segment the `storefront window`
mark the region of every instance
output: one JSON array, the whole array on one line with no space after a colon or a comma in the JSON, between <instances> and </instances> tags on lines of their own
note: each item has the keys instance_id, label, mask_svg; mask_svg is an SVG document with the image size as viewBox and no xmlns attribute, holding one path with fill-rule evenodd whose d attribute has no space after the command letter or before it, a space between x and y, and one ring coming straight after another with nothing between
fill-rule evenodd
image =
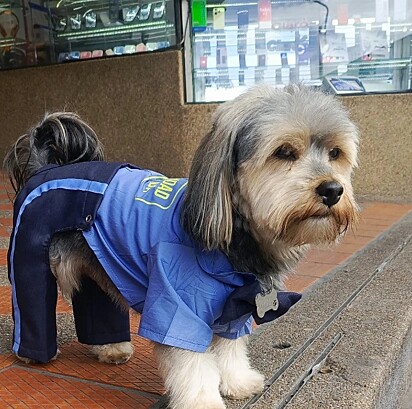
<instances>
[{"instance_id":1,"label":"storefront window","mask_svg":"<svg viewBox=\"0 0 412 409\"><path fill-rule=\"evenodd\" d=\"M233 98L249 86L263 81L281 87L291 82L301 82L341 94L410 91L411 85L412 0L274 0L234 1L192 0L191 27L191 59L192 75L188 93L193 102L221 101Z\"/></svg>"},{"instance_id":2,"label":"storefront window","mask_svg":"<svg viewBox=\"0 0 412 409\"><path fill-rule=\"evenodd\" d=\"M176 16L178 2L173 0L148 1L118 0L61 0L55 1L31 0L0 0L0 69L7 69L28 66L49 64L86 59L116 56L164 49L176 45L179 31Z\"/></svg>"}]
</instances>

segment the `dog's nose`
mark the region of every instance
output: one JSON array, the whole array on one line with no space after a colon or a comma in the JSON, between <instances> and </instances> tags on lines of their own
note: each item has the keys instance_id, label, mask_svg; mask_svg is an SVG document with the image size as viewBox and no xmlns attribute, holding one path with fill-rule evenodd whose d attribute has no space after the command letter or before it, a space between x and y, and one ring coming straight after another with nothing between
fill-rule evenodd
<instances>
[{"instance_id":1,"label":"dog's nose","mask_svg":"<svg viewBox=\"0 0 412 409\"><path fill-rule=\"evenodd\" d=\"M316 189L317 194L322 197L323 203L329 207L331 207L337 203L340 199L343 192L343 188L341 184L340 184L335 181L327 181L329 182L324 182L319 185Z\"/></svg>"}]
</instances>

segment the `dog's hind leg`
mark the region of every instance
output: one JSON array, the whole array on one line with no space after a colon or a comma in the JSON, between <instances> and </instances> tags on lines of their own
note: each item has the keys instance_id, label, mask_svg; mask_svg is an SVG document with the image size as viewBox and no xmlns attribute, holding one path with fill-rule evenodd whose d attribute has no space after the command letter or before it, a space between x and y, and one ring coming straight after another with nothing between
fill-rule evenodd
<instances>
[{"instance_id":1,"label":"dog's hind leg","mask_svg":"<svg viewBox=\"0 0 412 409\"><path fill-rule=\"evenodd\" d=\"M232 399L244 399L262 391L264 387L264 376L255 370L251 368L247 352L247 335L234 340L215 336L212 343L211 349L212 353L216 356L216 360L219 368L221 378L220 389L222 395Z\"/></svg>"},{"instance_id":2,"label":"dog's hind leg","mask_svg":"<svg viewBox=\"0 0 412 409\"><path fill-rule=\"evenodd\" d=\"M12 350L19 359L27 363L46 363L56 358L58 352L56 338L57 331L56 320L57 285L51 272L46 263L34 263L36 257L31 257L24 250L24 246L21 245L25 237L21 235L11 242L11 249L9 253L10 279L12 287L12 301L14 325ZM23 263L24 257L31 261Z\"/></svg>"},{"instance_id":3,"label":"dog's hind leg","mask_svg":"<svg viewBox=\"0 0 412 409\"><path fill-rule=\"evenodd\" d=\"M90 345L92 345L91 350L100 362L119 364L127 362L133 354L133 347L130 341L130 326L128 309L123 308L113 301L111 297L98 286L96 282L89 278L84 276L81 282L81 290L75 293L72 301L76 327L79 342Z\"/></svg>"},{"instance_id":4,"label":"dog's hind leg","mask_svg":"<svg viewBox=\"0 0 412 409\"><path fill-rule=\"evenodd\" d=\"M220 375L215 356L208 351L203 353L190 351L163 345L155 344L155 352L159 367L164 380L165 386L170 398L169 409L223 409L226 407L219 392Z\"/></svg>"},{"instance_id":5,"label":"dog's hind leg","mask_svg":"<svg viewBox=\"0 0 412 409\"><path fill-rule=\"evenodd\" d=\"M77 335L79 342L92 346L92 351L97 357L100 362L120 364L128 361L133 354L133 347L130 341L130 328L128 307L127 303L120 294L106 274L94 254L90 249L80 232L64 232L55 235L51 243L49 256L51 269L65 298L72 301Z\"/></svg>"}]
</instances>

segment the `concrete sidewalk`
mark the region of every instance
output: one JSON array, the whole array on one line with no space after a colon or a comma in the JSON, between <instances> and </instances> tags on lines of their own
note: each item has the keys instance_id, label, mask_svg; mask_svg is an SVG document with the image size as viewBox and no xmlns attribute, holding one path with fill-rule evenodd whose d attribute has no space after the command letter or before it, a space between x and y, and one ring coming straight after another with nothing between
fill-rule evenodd
<instances>
[{"instance_id":1,"label":"concrete sidewalk","mask_svg":"<svg viewBox=\"0 0 412 409\"><path fill-rule=\"evenodd\" d=\"M390 406L395 400L401 405L408 386L407 378L410 348L406 341L412 317L411 268L412 249L409 235L412 231L412 205L374 203L362 203L362 220L356 234L349 234L341 245L333 249L312 251L305 262L300 264L295 275L289 279L287 285L290 290L304 291L303 300L289 313L274 323L259 328L252 337L251 354L254 364L267 376L267 388L263 394L248 401L228 402L228 408L284 408L288 403L288 408L394 408L411 409L407 406ZM7 195L4 190L0 196L0 408L134 408L143 409L164 407L163 386L158 374L152 352L152 345L143 338L132 336L136 351L134 358L126 364L117 366L97 363L87 348L76 341L70 306L60 299L58 303L59 342L62 353L57 361L44 365L23 365L10 352L12 327L10 298L11 293L6 270L6 258L12 213ZM138 331L139 316L131 312L131 330L134 335Z\"/></svg>"}]
</instances>

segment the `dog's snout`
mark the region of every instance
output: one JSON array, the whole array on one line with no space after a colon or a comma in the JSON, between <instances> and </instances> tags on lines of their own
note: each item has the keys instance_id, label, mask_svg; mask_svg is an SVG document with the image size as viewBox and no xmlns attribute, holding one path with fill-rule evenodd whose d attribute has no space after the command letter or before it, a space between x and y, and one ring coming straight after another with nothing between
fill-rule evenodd
<instances>
[{"instance_id":1,"label":"dog's snout","mask_svg":"<svg viewBox=\"0 0 412 409\"><path fill-rule=\"evenodd\" d=\"M322 198L323 203L329 207L331 207L339 201L341 196L343 192L343 186L335 181L327 181L329 182L324 182L319 185L316 190L317 194Z\"/></svg>"}]
</instances>

